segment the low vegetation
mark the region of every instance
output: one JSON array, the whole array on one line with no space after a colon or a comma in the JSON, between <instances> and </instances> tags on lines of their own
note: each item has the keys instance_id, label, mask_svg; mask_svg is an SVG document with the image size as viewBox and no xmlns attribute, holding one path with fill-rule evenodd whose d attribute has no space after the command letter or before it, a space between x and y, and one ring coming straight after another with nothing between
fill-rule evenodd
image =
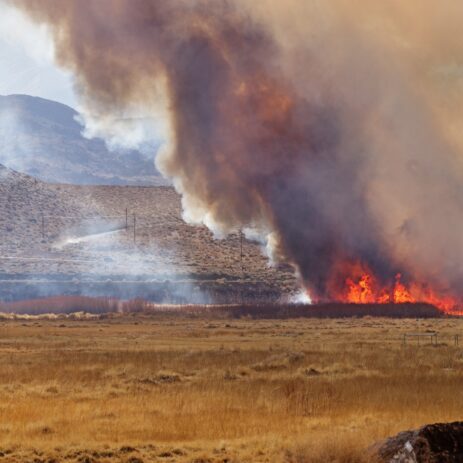
<instances>
[{"instance_id":1,"label":"low vegetation","mask_svg":"<svg viewBox=\"0 0 463 463\"><path fill-rule=\"evenodd\" d=\"M142 299L136 299L125 301L105 297L67 296L57 296L45 298L6 303L0 303L0 313L27 314L31 315L48 314L69 314L77 312L83 312L93 314L101 314L114 312L129 313L145 313L155 316L174 315L207 318L240 318L245 317L257 319L285 319L298 317L323 318L361 317L367 316L405 318L415 317L426 318L437 318L444 315L436 307L425 303L384 304L349 304L337 303L315 304L278 304L274 303L238 304L181 305L155 304Z\"/></svg>"},{"instance_id":2,"label":"low vegetation","mask_svg":"<svg viewBox=\"0 0 463 463\"><path fill-rule=\"evenodd\" d=\"M158 315L145 313L117 314L91 320L59 319L4 320L0 322L0 456L0 462L110 462L137 463L154 461L191 463L258 462L286 463L329 462L350 463L371 461L367 449L375 442L405 429L416 428L425 423L460 420L463 413L463 357L461 348L454 345L454 335L461 331L463 320L455 318L425 319L357 318L329 319L307 318L282 320L220 319ZM431 345L427 340L402 342L404 333L439 331L438 345Z\"/></svg>"},{"instance_id":3,"label":"low vegetation","mask_svg":"<svg viewBox=\"0 0 463 463\"><path fill-rule=\"evenodd\" d=\"M28 300L6 303L0 303L0 312L7 313L36 315L41 314L55 314L81 312L94 313L117 312L121 304L117 300L110 298L96 298L81 296L58 296L40 299Z\"/></svg>"}]
</instances>

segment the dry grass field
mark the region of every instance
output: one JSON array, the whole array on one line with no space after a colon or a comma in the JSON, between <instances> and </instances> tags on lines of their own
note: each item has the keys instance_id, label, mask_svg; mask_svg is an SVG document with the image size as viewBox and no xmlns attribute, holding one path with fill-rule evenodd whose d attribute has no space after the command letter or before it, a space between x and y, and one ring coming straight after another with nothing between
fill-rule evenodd
<instances>
[{"instance_id":1,"label":"dry grass field","mask_svg":"<svg viewBox=\"0 0 463 463\"><path fill-rule=\"evenodd\" d=\"M372 461L363 451L376 441L403 430L427 423L461 419L463 414L463 351L453 344L453 335L462 331L463 319L402 320L370 318L353 319L231 320L156 317L139 314L131 316L114 315L88 320L62 318L54 321L38 318L0 321L0 462L112 462L137 463L154 461L195 463L256 462L355 462ZM401 345L404 332L439 331L438 346L431 346L427 340Z\"/></svg>"}]
</instances>

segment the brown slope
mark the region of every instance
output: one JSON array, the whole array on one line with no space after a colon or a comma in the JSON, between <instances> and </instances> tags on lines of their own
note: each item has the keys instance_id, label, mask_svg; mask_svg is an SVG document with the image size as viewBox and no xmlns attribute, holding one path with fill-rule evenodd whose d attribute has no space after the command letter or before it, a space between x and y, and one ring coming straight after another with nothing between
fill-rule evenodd
<instances>
[{"instance_id":1,"label":"brown slope","mask_svg":"<svg viewBox=\"0 0 463 463\"><path fill-rule=\"evenodd\" d=\"M127 296L145 295L159 300L173 293L178 294L176 300L188 300L190 292L227 293L241 296L243 287L249 297L272 297L295 290L295 277L290 268L271 268L259 245L243 239L242 258L239 234L217 241L206 228L187 225L181 218L180 198L172 188L164 187L79 186L48 184L2 167L0 186L0 274L4 280L16 280L79 281L78 288L73 287L72 292L85 293L87 286L84 282L119 281L126 288L132 281L144 281L143 285L133 285ZM113 295L115 284L103 286L93 287L89 295ZM17 300L17 291L8 282L8 295ZM53 289L52 294L70 291L62 286ZM42 294L28 293L29 289L23 289L28 297ZM135 243L133 229L134 214L136 222ZM125 217L126 209L128 213L127 230ZM50 295L48 288L43 295ZM149 281L149 293L145 292Z\"/></svg>"}]
</instances>

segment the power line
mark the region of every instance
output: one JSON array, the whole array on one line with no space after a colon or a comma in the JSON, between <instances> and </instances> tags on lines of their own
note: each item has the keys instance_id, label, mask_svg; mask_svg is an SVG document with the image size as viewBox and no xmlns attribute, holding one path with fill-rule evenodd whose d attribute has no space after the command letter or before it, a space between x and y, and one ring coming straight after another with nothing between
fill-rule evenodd
<instances>
[{"instance_id":1,"label":"power line","mask_svg":"<svg viewBox=\"0 0 463 463\"><path fill-rule=\"evenodd\" d=\"M42 218L53 219L73 219L86 220L107 219L122 219L126 216L92 216L88 217L80 216L56 216L48 215L46 216L42 214Z\"/></svg>"}]
</instances>

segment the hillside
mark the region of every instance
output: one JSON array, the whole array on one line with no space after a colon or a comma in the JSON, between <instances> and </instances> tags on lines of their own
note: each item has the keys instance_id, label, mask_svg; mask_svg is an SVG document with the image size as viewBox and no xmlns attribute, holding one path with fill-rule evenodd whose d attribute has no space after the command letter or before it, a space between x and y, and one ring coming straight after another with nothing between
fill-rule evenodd
<instances>
[{"instance_id":1,"label":"hillside","mask_svg":"<svg viewBox=\"0 0 463 463\"><path fill-rule=\"evenodd\" d=\"M0 163L15 170L32 175L42 180L55 183L92 184L162 185L166 183L154 167L153 156L149 157L137 151L109 151L102 139L87 139L82 136L83 127L76 120L78 113L68 106L45 99L23 95L0 96Z\"/></svg>"},{"instance_id":2,"label":"hillside","mask_svg":"<svg viewBox=\"0 0 463 463\"><path fill-rule=\"evenodd\" d=\"M1 167L0 178L0 301L59 294L110 295L125 298L141 296L156 301L178 302L183 301L234 301L238 298L274 300L296 290L296 283L291 267L271 268L258 244L243 240L242 251L240 237L235 235L223 240L215 240L206 228L188 226L181 218L180 198L171 187L85 186L49 184Z\"/></svg>"}]
</instances>

